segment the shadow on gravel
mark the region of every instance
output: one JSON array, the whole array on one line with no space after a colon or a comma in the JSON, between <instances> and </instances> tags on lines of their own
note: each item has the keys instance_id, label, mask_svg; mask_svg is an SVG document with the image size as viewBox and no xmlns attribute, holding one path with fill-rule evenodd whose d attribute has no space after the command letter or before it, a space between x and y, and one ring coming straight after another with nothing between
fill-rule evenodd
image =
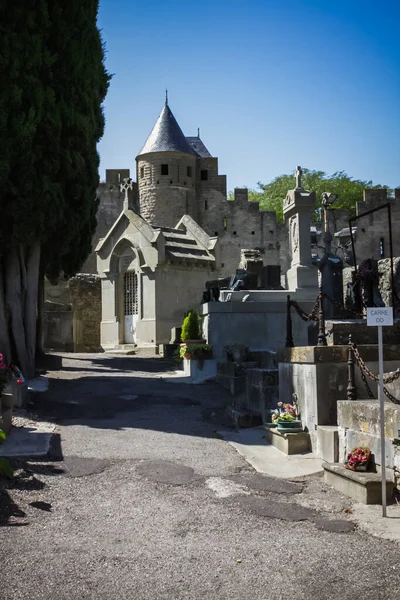
<instances>
[{"instance_id":1,"label":"shadow on gravel","mask_svg":"<svg viewBox=\"0 0 400 600\"><path fill-rule=\"evenodd\" d=\"M11 498L7 490L5 489L0 489L0 526L23 526L28 524L25 522L19 522L14 520L17 519L23 518L26 516L25 512L20 509Z\"/></svg>"},{"instance_id":2,"label":"shadow on gravel","mask_svg":"<svg viewBox=\"0 0 400 600\"><path fill-rule=\"evenodd\" d=\"M81 358L82 355L64 354L41 357L40 365L44 370L51 371L49 391L39 399L39 393L30 407L40 418L65 426L81 424L91 428L121 430L127 428L160 431L190 436L215 438L215 429L232 425L226 413L226 406L232 403L232 398L226 390L214 384L192 385L183 383L167 382L156 373L168 373L175 368L171 362L156 358L143 358L128 356L93 355ZM64 366L58 370L54 367L61 367L60 358Z\"/></svg>"}]
</instances>

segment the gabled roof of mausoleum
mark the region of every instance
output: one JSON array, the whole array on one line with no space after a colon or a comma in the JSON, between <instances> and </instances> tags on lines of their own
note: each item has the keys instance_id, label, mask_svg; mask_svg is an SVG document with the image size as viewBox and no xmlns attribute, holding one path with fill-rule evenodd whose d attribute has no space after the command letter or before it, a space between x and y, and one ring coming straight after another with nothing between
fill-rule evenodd
<instances>
[{"instance_id":1,"label":"gabled roof of mausoleum","mask_svg":"<svg viewBox=\"0 0 400 600\"><path fill-rule=\"evenodd\" d=\"M184 135L166 101L164 107L153 128L138 156L149 153L158 152L182 152L190 154L195 154L190 144Z\"/></svg>"},{"instance_id":2,"label":"gabled roof of mausoleum","mask_svg":"<svg viewBox=\"0 0 400 600\"><path fill-rule=\"evenodd\" d=\"M196 260L208 262L215 262L215 257L193 237L187 232L183 230L163 227L154 227L155 231L161 231L165 239L165 250L167 255L173 260Z\"/></svg>"}]
</instances>

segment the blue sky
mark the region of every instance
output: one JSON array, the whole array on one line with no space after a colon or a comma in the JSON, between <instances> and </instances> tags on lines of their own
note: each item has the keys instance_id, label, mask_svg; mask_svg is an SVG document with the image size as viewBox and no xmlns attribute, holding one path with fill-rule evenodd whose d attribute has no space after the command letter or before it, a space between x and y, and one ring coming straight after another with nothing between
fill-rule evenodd
<instances>
[{"instance_id":1,"label":"blue sky","mask_svg":"<svg viewBox=\"0 0 400 600\"><path fill-rule=\"evenodd\" d=\"M244 186L255 188L259 180L266 183L279 174L291 172L297 165L330 173L343 169L353 177L395 187L400 186L400 53L398 39L398 25L400 21L400 0L241 0L101 0L99 22L106 48L106 66L113 76L105 104L106 130L99 147L101 158L100 175L103 180L105 168L130 168L134 174L136 156L152 128L163 106L166 86L169 93L169 104L185 135L196 135L199 126L201 137L213 156L219 157L219 171L228 177L228 189Z\"/></svg>"}]
</instances>

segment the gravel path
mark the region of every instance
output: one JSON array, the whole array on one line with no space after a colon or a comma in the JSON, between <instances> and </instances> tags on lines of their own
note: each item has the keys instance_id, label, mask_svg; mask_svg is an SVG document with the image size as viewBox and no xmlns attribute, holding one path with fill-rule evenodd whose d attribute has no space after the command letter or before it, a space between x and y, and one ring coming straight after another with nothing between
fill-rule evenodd
<instances>
[{"instance_id":1,"label":"gravel path","mask_svg":"<svg viewBox=\"0 0 400 600\"><path fill-rule=\"evenodd\" d=\"M20 462L17 480L0 488L2 565L1 600L127 599L138 600L283 600L287 599L344 600L373 600L397 597L400 592L400 554L398 545L363 534L352 524L349 500L326 487L319 476L290 482L259 475L215 432L226 424L224 408L230 398L216 385L191 386L164 382L159 375L171 368L163 360L99 355L57 355L48 358L51 387L47 402L32 409L44 420L56 422L61 440L51 462Z\"/></svg>"}]
</instances>

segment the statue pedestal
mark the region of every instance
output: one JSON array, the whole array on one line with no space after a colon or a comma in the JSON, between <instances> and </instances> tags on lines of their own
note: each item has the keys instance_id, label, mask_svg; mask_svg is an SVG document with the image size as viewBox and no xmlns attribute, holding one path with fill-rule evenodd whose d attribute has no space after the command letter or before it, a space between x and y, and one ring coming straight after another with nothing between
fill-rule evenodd
<instances>
[{"instance_id":1,"label":"statue pedestal","mask_svg":"<svg viewBox=\"0 0 400 600\"><path fill-rule=\"evenodd\" d=\"M291 266L287 273L287 278L288 288L291 290L302 288L313 288L318 289L318 278L317 269L312 265L311 246L311 222L312 214L315 208L315 192L310 192L300 187L293 190L288 191L284 204L283 210L289 234L289 244L291 259Z\"/></svg>"},{"instance_id":2,"label":"statue pedestal","mask_svg":"<svg viewBox=\"0 0 400 600\"><path fill-rule=\"evenodd\" d=\"M302 288L315 288L317 294L318 283L318 279L315 267L310 267L302 265L298 265L290 268L287 272L286 276L287 280L288 290L294 290Z\"/></svg>"}]
</instances>

